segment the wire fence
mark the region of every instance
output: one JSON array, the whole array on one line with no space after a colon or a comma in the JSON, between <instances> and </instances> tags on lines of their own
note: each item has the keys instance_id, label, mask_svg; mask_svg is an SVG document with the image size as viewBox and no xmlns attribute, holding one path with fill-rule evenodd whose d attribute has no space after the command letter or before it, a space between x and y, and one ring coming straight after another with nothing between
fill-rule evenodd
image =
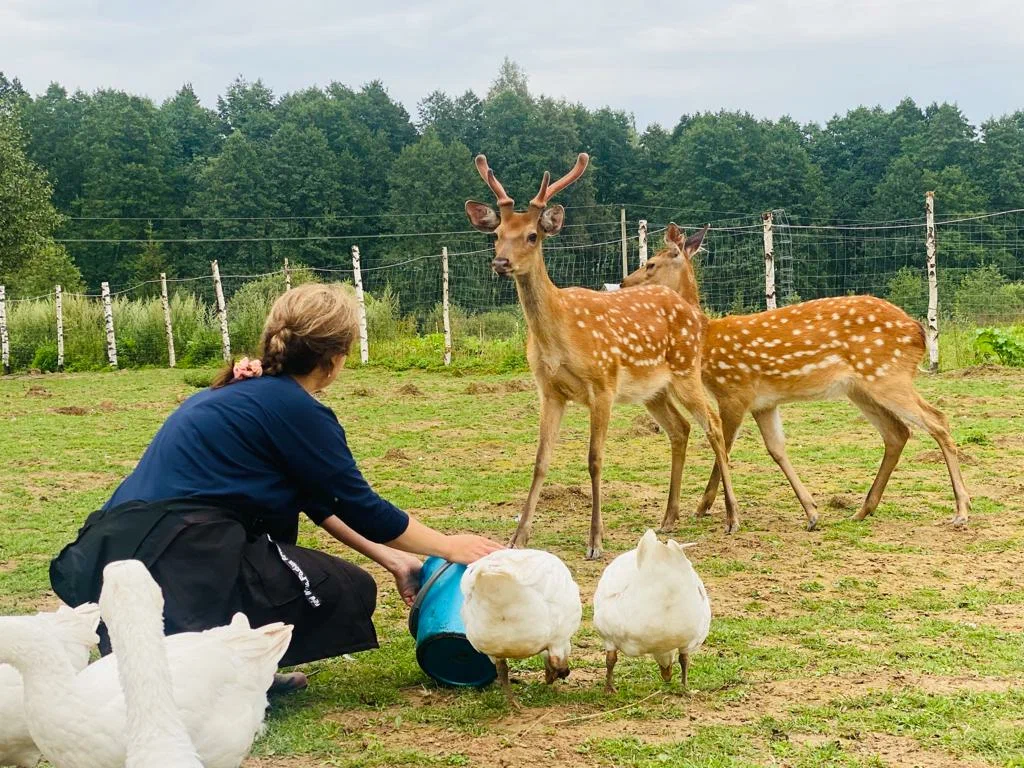
<instances>
[{"instance_id":1,"label":"wire fence","mask_svg":"<svg viewBox=\"0 0 1024 768\"><path fill-rule=\"evenodd\" d=\"M41 296L18 296L16 286L0 286L0 331L4 371L88 370L106 367L203 366L233 354L255 353L269 304L288 286L312 280L355 284L353 245L357 245L369 345L364 361L396 366L435 367L451 362L502 369L522 366L525 328L513 281L491 272L492 237L468 229L437 230L435 217L404 222L420 231L301 236L282 229L271 237L157 238L158 243L194 254L193 263L205 264L211 239L215 241L224 312L219 311L214 271L107 285L107 291L54 290ZM669 219L691 230L712 221L696 263L704 310L716 314L757 312L776 301L779 305L828 296L870 294L889 299L923 322L929 314L927 220L831 223L801 222L780 209L771 213L772 242L768 247L764 214L720 216L655 208L634 210L593 206L586 210L569 210L569 224L543 248L547 271L556 285L600 289L619 280L660 249ZM935 221L937 316L941 334L973 333L975 326L1015 326L1024 322L1024 210L939 218ZM293 238L315 241L321 265L309 265ZM136 241L89 240L89 248L123 249ZM973 362L970 355L954 351L947 367ZM246 248L255 243L265 249L256 260Z\"/></svg>"}]
</instances>

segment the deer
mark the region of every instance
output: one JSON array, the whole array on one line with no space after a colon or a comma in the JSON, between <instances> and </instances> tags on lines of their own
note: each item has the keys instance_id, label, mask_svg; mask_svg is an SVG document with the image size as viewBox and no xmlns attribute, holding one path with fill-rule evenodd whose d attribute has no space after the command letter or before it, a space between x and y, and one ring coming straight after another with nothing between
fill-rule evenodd
<instances>
[{"instance_id":1,"label":"deer","mask_svg":"<svg viewBox=\"0 0 1024 768\"><path fill-rule=\"evenodd\" d=\"M726 510L726 532L735 532L739 526L738 507L732 486L720 417L710 406L700 376L701 340L706 323L698 306L684 300L678 292L658 284L631 289L605 293L579 287L557 288L546 270L542 243L562 230L566 212L562 205L548 205L553 196L582 177L589 160L587 153L580 153L572 170L553 183L545 171L539 190L525 211L518 211L482 154L475 158L477 170L496 198L498 210L469 199L464 207L473 228L495 236L492 271L513 279L527 325L527 359L538 389L540 404L540 431L531 484L510 547L526 547L534 515L567 403L575 402L588 408L590 420L588 465L593 496L586 559L602 558L601 475L610 414L615 401L643 403L668 436L671 444L670 486L665 521L678 517L680 481L690 427L683 411L688 412L705 431L721 470Z\"/></svg>"},{"instance_id":2,"label":"deer","mask_svg":"<svg viewBox=\"0 0 1024 768\"><path fill-rule=\"evenodd\" d=\"M709 318L701 356L703 382L717 401L727 450L731 450L745 413L751 413L768 451L789 482L806 515L808 531L818 526L817 506L787 457L779 405L790 402L847 397L880 433L884 443L883 458L870 489L854 519L860 521L874 512L911 433L908 425L926 430L939 445L952 483L956 512L950 522L955 528L967 525L971 502L961 474L956 447L945 415L920 396L913 380L926 350L923 326L897 306L869 295L817 299L752 314ZM692 261L704 241L708 226L687 238L675 223L668 224L663 249L623 280L620 287L627 290L646 285L662 285L676 290L690 305L701 307ZM708 514L717 494L720 470L715 466L697 510L698 515Z\"/></svg>"}]
</instances>

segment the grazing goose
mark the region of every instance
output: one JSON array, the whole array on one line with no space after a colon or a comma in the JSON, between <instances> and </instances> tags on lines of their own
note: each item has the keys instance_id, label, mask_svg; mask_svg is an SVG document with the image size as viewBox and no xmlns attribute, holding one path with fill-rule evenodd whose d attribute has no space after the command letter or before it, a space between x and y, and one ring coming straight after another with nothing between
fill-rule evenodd
<instances>
[{"instance_id":1,"label":"grazing goose","mask_svg":"<svg viewBox=\"0 0 1024 768\"><path fill-rule=\"evenodd\" d=\"M510 549L493 552L470 565L460 582L464 599L462 614L468 640L476 649L492 658L498 668L500 683L511 699L507 659L521 659L542 653L545 659L546 681L550 683L569 674L568 660L571 649L571 639L581 623L582 611L579 589L567 567L557 556L543 551L528 549Z\"/></svg>"},{"instance_id":2,"label":"grazing goose","mask_svg":"<svg viewBox=\"0 0 1024 768\"><path fill-rule=\"evenodd\" d=\"M126 751L125 768L203 768L174 698L172 678L167 655L163 617L164 600L162 592L144 565L135 559L110 563L105 567L99 605L110 635L112 651L117 659L117 672L124 697L126 716Z\"/></svg>"},{"instance_id":3,"label":"grazing goose","mask_svg":"<svg viewBox=\"0 0 1024 768\"><path fill-rule=\"evenodd\" d=\"M14 667L0 663L0 765L10 765L28 768L36 765L41 755L30 734L24 713L22 676ZM96 630L100 617L99 607L94 603L86 603L73 609L62 605L54 612L39 613L31 618L56 638L58 651L65 656L76 673L87 666L91 649L98 641ZM0 635L4 631L0 623Z\"/></svg>"},{"instance_id":4,"label":"grazing goose","mask_svg":"<svg viewBox=\"0 0 1024 768\"><path fill-rule=\"evenodd\" d=\"M291 626L278 623L251 630L245 615L236 614L231 624L205 631L172 635L164 640L174 702L204 768L238 768L262 727L267 701L266 692L291 639ZM29 619L14 617L6 619L0 637L0 661L8 661L22 673L25 686L25 711L31 735L44 756L57 768L122 768L126 764L127 730L126 700L120 684L117 656L110 654L77 674L67 659L59 657L57 641ZM128 624L121 641L152 630L152 622L148 626ZM151 593L127 596L147 603L146 611L159 611ZM130 615L116 608L110 622L112 636L120 618ZM129 661L126 676L134 675L137 667Z\"/></svg>"},{"instance_id":5,"label":"grazing goose","mask_svg":"<svg viewBox=\"0 0 1024 768\"><path fill-rule=\"evenodd\" d=\"M678 652L684 690L687 685L689 657L704 641L708 634L711 620L710 602L703 583L684 551L693 544L679 544L672 540L661 544L653 530L648 530L641 539L637 548L619 556L606 568L599 581L594 598L594 624L604 640L606 652L606 690L614 693L613 672L618 652L634 657L650 654L658 662L664 681L671 682L673 660Z\"/></svg>"}]
</instances>

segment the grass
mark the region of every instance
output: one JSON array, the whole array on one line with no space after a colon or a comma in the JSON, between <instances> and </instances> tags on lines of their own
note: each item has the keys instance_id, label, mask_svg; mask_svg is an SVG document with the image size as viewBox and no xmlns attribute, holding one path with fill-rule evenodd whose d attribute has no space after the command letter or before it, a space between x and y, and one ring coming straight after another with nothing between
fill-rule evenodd
<instances>
[{"instance_id":1,"label":"grass","mask_svg":"<svg viewBox=\"0 0 1024 768\"><path fill-rule=\"evenodd\" d=\"M876 470L882 447L875 431L846 403L812 403L784 409L790 457L821 509L821 531L804 532L802 511L752 429L743 432L732 455L743 530L730 538L721 533L721 501L708 519L684 514L675 537L699 544L690 552L707 585L715 613L710 638L691 663L691 696L663 684L651 659L622 660L617 669L618 694L603 695L603 651L586 608L568 680L547 688L538 658L514 665L519 713L497 692L436 689L419 670L405 625L406 610L380 570L379 651L308 665L315 674L309 691L273 704L267 729L247 766L527 765L646 766L817 766L967 765L1024 766L1024 591L1019 578L1024 558L1023 466L1024 462L1024 379L997 369L921 378L920 389L951 418L974 503L970 528L958 532L943 524L952 514L952 493L931 439L915 437L908 445L877 513L862 523L849 521ZM47 580L47 563L131 468L167 414L206 380L202 371L145 370L0 379L0 613L26 612L53 604ZM435 527L507 537L530 480L537 427L537 398L524 374L396 372L368 366L347 372L325 398L344 424L364 472L381 492ZM662 514L669 466L667 440L636 427L639 408L619 407L613 413L605 465L606 552L611 556L629 548ZM603 565L582 559L589 514L586 414L577 407L568 412L534 527L533 545L557 552L573 570L588 604ZM681 491L686 506L696 503L710 469L710 450L695 430ZM341 552L313 526L303 525L302 542Z\"/></svg>"}]
</instances>

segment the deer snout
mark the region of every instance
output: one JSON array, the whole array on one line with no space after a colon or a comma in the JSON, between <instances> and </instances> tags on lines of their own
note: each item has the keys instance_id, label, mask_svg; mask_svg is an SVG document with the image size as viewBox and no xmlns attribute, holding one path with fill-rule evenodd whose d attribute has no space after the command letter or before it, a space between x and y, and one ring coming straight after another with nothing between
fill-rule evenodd
<instances>
[{"instance_id":1,"label":"deer snout","mask_svg":"<svg viewBox=\"0 0 1024 768\"><path fill-rule=\"evenodd\" d=\"M496 256L492 261L492 268L495 273L499 275L508 275L511 271L511 264L508 258Z\"/></svg>"}]
</instances>

